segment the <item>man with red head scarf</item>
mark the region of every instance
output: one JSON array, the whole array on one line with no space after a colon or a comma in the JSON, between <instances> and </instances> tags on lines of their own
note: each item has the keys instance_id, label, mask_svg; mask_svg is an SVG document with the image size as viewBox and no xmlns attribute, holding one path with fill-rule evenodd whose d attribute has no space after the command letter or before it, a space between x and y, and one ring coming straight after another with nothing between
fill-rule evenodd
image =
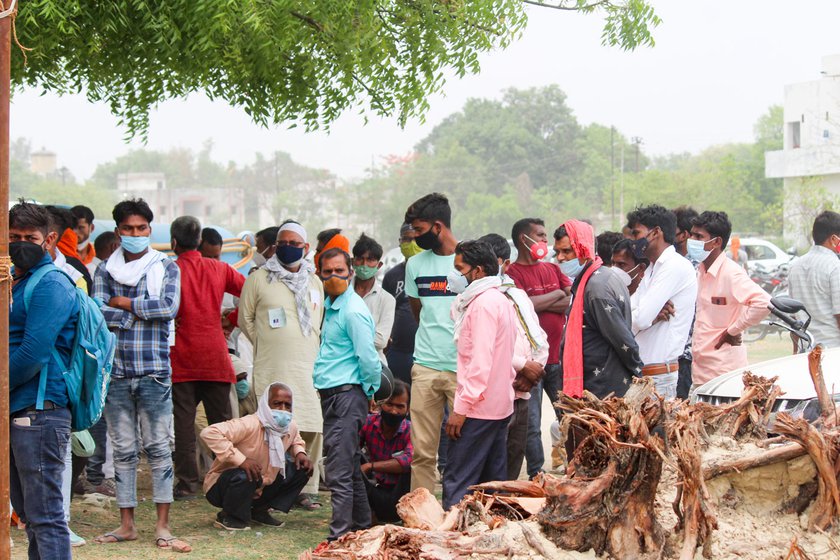
<instances>
[{"instance_id":1,"label":"man with red head scarf","mask_svg":"<svg viewBox=\"0 0 840 560\"><path fill-rule=\"evenodd\" d=\"M581 396L585 388L601 399L611 393L621 396L625 394L633 377L641 376L642 363L637 345L632 333L630 298L628 290L618 275L609 268L603 266L600 258L595 254L593 229L591 225L577 220L569 220L558 228L554 234L557 259L564 273L573 278L572 299L560 352L563 375L563 391L570 396Z\"/></svg>"}]
</instances>

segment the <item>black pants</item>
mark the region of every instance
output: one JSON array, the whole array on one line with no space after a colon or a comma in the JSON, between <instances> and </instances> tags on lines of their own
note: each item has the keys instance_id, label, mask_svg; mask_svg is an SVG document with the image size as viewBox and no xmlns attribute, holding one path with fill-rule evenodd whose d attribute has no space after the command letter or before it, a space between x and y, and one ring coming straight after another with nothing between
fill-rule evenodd
<instances>
[{"instance_id":1,"label":"black pants","mask_svg":"<svg viewBox=\"0 0 840 560\"><path fill-rule=\"evenodd\" d=\"M393 522L401 520L396 510L396 505L400 498L410 491L411 479L410 471L402 474L396 484L391 486L377 485L367 477L363 477L371 510L379 522Z\"/></svg>"},{"instance_id":2,"label":"black pants","mask_svg":"<svg viewBox=\"0 0 840 560\"><path fill-rule=\"evenodd\" d=\"M390 348L386 355L388 366L395 378L401 380L411 387L411 370L414 362L413 357L413 352L408 352L400 350L394 348Z\"/></svg>"},{"instance_id":3,"label":"black pants","mask_svg":"<svg viewBox=\"0 0 840 560\"><path fill-rule=\"evenodd\" d=\"M506 439L510 417L498 420L487 420L467 418L461 428L461 436L458 440L448 439L447 465L443 479L443 503L446 510L459 502L469 491L469 486L489 481L504 480L507 474L506 458L507 452Z\"/></svg>"},{"instance_id":4,"label":"black pants","mask_svg":"<svg viewBox=\"0 0 840 560\"><path fill-rule=\"evenodd\" d=\"M677 398L683 399L687 400L692 383L692 379L691 375L692 369L692 361L690 358L682 357L679 360L678 378L676 394Z\"/></svg>"},{"instance_id":5,"label":"black pants","mask_svg":"<svg viewBox=\"0 0 840 560\"><path fill-rule=\"evenodd\" d=\"M94 487L102 484L105 478L103 467L106 460L107 432L107 424L104 413L99 421L88 430L95 443L95 450L93 455L87 459L85 470L87 479Z\"/></svg>"},{"instance_id":6,"label":"black pants","mask_svg":"<svg viewBox=\"0 0 840 560\"><path fill-rule=\"evenodd\" d=\"M525 456L529 423L529 399L516 399L514 402L514 412L510 420L507 430L507 480L517 480L521 472L522 466Z\"/></svg>"},{"instance_id":7,"label":"black pants","mask_svg":"<svg viewBox=\"0 0 840 560\"><path fill-rule=\"evenodd\" d=\"M182 490L193 493L197 491L199 486L199 471L196 456L196 434L195 425L196 409L199 402L203 403L209 425L232 419L230 396L231 384L222 382L182 382L172 384L172 394L174 421L175 449L173 455L174 466L177 485Z\"/></svg>"},{"instance_id":8,"label":"black pants","mask_svg":"<svg viewBox=\"0 0 840 560\"><path fill-rule=\"evenodd\" d=\"M257 499L253 499L254 494L260 485L260 481L249 481L247 475L243 469L239 468L230 469L222 473L219 479L207 493L206 498L213 506L221 508L224 514L247 524L251 521L251 510L264 511L270 508L287 513L308 481L308 473L304 470L297 470L293 460L287 460L285 468L285 478L279 475L271 485L264 487L261 494Z\"/></svg>"}]
</instances>

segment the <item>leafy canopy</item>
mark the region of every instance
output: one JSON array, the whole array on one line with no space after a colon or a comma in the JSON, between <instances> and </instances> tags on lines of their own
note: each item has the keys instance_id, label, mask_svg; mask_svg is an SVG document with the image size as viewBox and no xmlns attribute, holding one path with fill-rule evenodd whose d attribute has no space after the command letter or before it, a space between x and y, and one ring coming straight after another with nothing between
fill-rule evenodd
<instances>
[{"instance_id":1,"label":"leafy canopy","mask_svg":"<svg viewBox=\"0 0 840 560\"><path fill-rule=\"evenodd\" d=\"M308 130L328 125L348 108L359 107L362 113L397 117L400 123L426 115L429 95L441 90L446 70L461 76L479 71L479 53L507 46L520 35L528 17L522 0L252 0L112 0L96 2L81 0L27 0L20 3L16 32L22 45L31 48L26 65L20 50L15 51L12 73L14 85L36 87L60 94L84 92L90 101L107 103L131 136L147 134L150 110L165 100L201 91L245 110L257 124L301 123ZM649 31L660 22L646 0L604 0L590 4L581 0L555 0L535 4L587 13L598 11L605 17L603 43L629 49L654 43Z\"/></svg>"}]
</instances>

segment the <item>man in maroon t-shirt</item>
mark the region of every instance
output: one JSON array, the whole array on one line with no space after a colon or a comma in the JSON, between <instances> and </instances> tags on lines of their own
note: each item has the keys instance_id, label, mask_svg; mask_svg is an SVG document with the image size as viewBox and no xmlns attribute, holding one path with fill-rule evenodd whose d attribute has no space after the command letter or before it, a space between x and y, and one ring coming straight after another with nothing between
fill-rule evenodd
<instances>
[{"instance_id":1,"label":"man in maroon t-shirt","mask_svg":"<svg viewBox=\"0 0 840 560\"><path fill-rule=\"evenodd\" d=\"M558 392L562 387L562 374L559 362L559 351L565 323L565 314L569 304L570 280L555 264L542 261L547 254L547 235L543 220L536 218L524 218L514 223L511 236L518 252L517 260L508 268L507 273L514 281L517 287L526 292L534 305L542 328L547 334L549 345L549 354L544 377L532 390L529 406L529 424L526 449L527 471L530 479L542 470L545 458L542 445L541 428L542 392L546 392L553 404L558 398Z\"/></svg>"}]
</instances>

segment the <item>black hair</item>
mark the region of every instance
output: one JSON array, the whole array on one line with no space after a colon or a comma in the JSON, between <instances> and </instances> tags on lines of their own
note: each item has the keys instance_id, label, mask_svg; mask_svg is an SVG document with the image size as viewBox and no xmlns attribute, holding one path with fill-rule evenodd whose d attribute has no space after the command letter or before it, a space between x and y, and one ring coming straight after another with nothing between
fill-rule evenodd
<instances>
[{"instance_id":1,"label":"black hair","mask_svg":"<svg viewBox=\"0 0 840 560\"><path fill-rule=\"evenodd\" d=\"M699 216L699 212L688 206L681 206L674 209L673 212L676 218L677 228L678 231L686 232L690 233L691 228L693 224L693 220Z\"/></svg>"},{"instance_id":2,"label":"black hair","mask_svg":"<svg viewBox=\"0 0 840 560\"><path fill-rule=\"evenodd\" d=\"M417 200L409 206L405 214L404 222L411 223L415 220L420 220L430 222L440 221L447 229L451 228L451 209L447 197L440 193L430 193Z\"/></svg>"},{"instance_id":3,"label":"black hair","mask_svg":"<svg viewBox=\"0 0 840 560\"><path fill-rule=\"evenodd\" d=\"M50 220L49 231L54 231L58 233L60 238L66 229L74 229L77 221L71 212L65 208L60 208L53 205L47 205L43 207L49 212Z\"/></svg>"},{"instance_id":4,"label":"black hair","mask_svg":"<svg viewBox=\"0 0 840 560\"><path fill-rule=\"evenodd\" d=\"M35 229L41 232L45 239L49 232L51 218L47 209L40 205L27 202L21 198L9 211L9 227L15 229L26 230Z\"/></svg>"},{"instance_id":5,"label":"black hair","mask_svg":"<svg viewBox=\"0 0 840 560\"><path fill-rule=\"evenodd\" d=\"M644 256L643 252L637 251L638 245L635 240L632 239L622 238L614 245L611 251L611 254L624 253L631 257L636 265L641 264L649 265L649 259Z\"/></svg>"},{"instance_id":6,"label":"black hair","mask_svg":"<svg viewBox=\"0 0 840 560\"><path fill-rule=\"evenodd\" d=\"M596 253L602 260L605 266L612 266L612 258L613 248L618 242L624 238L622 234L618 232L609 231L605 231L596 236L595 242L596 246Z\"/></svg>"},{"instance_id":7,"label":"black hair","mask_svg":"<svg viewBox=\"0 0 840 560\"><path fill-rule=\"evenodd\" d=\"M348 269L348 270L352 270L352 263L351 256L342 249L338 247L332 247L319 255L318 268L320 269L323 262L326 259L334 258L335 256L340 255L344 256Z\"/></svg>"},{"instance_id":8,"label":"black hair","mask_svg":"<svg viewBox=\"0 0 840 560\"><path fill-rule=\"evenodd\" d=\"M532 228L532 226L537 225L544 226L545 224L543 220L538 218L523 218L514 223L511 233L511 238L515 246L518 248L520 247L520 236L523 234L527 234Z\"/></svg>"},{"instance_id":9,"label":"black hair","mask_svg":"<svg viewBox=\"0 0 840 560\"><path fill-rule=\"evenodd\" d=\"M554 232L553 236L555 240L555 241L559 241L561 239L565 237L569 237L566 229L564 225L560 225Z\"/></svg>"},{"instance_id":10,"label":"black hair","mask_svg":"<svg viewBox=\"0 0 840 560\"><path fill-rule=\"evenodd\" d=\"M511 253L511 249L507 240L499 234L492 233L482 236L477 240L487 243L491 248L498 259L502 259L504 261L510 259Z\"/></svg>"},{"instance_id":11,"label":"black hair","mask_svg":"<svg viewBox=\"0 0 840 560\"><path fill-rule=\"evenodd\" d=\"M715 211L705 211L692 221L692 226L703 228L713 237L720 237L722 242L721 247L726 248L732 231L731 223L726 212ZM840 236L840 227L837 231Z\"/></svg>"},{"instance_id":12,"label":"black hair","mask_svg":"<svg viewBox=\"0 0 840 560\"><path fill-rule=\"evenodd\" d=\"M140 216L150 223L153 221L154 216L152 211L148 204L141 198L136 199L129 199L119 202L113 209L112 215L117 227L123 222L131 216Z\"/></svg>"},{"instance_id":13,"label":"black hair","mask_svg":"<svg viewBox=\"0 0 840 560\"><path fill-rule=\"evenodd\" d=\"M499 267L497 258L490 245L484 241L478 240L469 240L458 243L455 250L456 255L461 255L464 262L473 267L481 266L487 276L494 276L498 274Z\"/></svg>"},{"instance_id":14,"label":"black hair","mask_svg":"<svg viewBox=\"0 0 840 560\"><path fill-rule=\"evenodd\" d=\"M404 395L408 397L410 403L410 386L405 382L399 379L394 379L393 384L391 395L389 398L390 399Z\"/></svg>"},{"instance_id":15,"label":"black hair","mask_svg":"<svg viewBox=\"0 0 840 560\"><path fill-rule=\"evenodd\" d=\"M92 224L95 218L94 214L90 208L82 205L77 205L70 210L77 220L84 219L88 224Z\"/></svg>"},{"instance_id":16,"label":"black hair","mask_svg":"<svg viewBox=\"0 0 840 560\"><path fill-rule=\"evenodd\" d=\"M819 214L814 221L812 232L812 237L816 245L821 245L834 234L840 236L840 214L827 210Z\"/></svg>"},{"instance_id":17,"label":"black hair","mask_svg":"<svg viewBox=\"0 0 840 560\"><path fill-rule=\"evenodd\" d=\"M223 246L223 239L220 233L215 229L210 227L206 227L201 230L201 237L200 244L203 245L205 244L211 246Z\"/></svg>"},{"instance_id":18,"label":"black hair","mask_svg":"<svg viewBox=\"0 0 840 560\"><path fill-rule=\"evenodd\" d=\"M267 246L271 246L276 244L277 237L279 229L279 226L272 226L259 231L255 234L255 238L258 238L264 242Z\"/></svg>"},{"instance_id":19,"label":"black hair","mask_svg":"<svg viewBox=\"0 0 840 560\"><path fill-rule=\"evenodd\" d=\"M338 228L331 228L319 232L316 237L319 244L326 245L334 237L342 232L342 229Z\"/></svg>"},{"instance_id":20,"label":"black hair","mask_svg":"<svg viewBox=\"0 0 840 560\"><path fill-rule=\"evenodd\" d=\"M638 207L627 215L628 225L640 224L650 229L659 227L663 234L663 237L666 243L673 244L675 240L677 224L677 220L674 213L660 205L653 204L645 207Z\"/></svg>"},{"instance_id":21,"label":"black hair","mask_svg":"<svg viewBox=\"0 0 840 560\"><path fill-rule=\"evenodd\" d=\"M104 252L109 245L118 241L116 234L112 231L105 231L97 236L93 243L94 243L94 249L97 254L104 254Z\"/></svg>"},{"instance_id":22,"label":"black hair","mask_svg":"<svg viewBox=\"0 0 840 560\"><path fill-rule=\"evenodd\" d=\"M352 248L353 257L360 258L366 253L372 258L378 260L382 258L384 252L382 246L374 239L362 233Z\"/></svg>"},{"instance_id":23,"label":"black hair","mask_svg":"<svg viewBox=\"0 0 840 560\"><path fill-rule=\"evenodd\" d=\"M201 225L197 218L190 216L180 216L174 220L170 226L170 237L176 241L179 248L186 250L192 250L197 249L201 241Z\"/></svg>"}]
</instances>

